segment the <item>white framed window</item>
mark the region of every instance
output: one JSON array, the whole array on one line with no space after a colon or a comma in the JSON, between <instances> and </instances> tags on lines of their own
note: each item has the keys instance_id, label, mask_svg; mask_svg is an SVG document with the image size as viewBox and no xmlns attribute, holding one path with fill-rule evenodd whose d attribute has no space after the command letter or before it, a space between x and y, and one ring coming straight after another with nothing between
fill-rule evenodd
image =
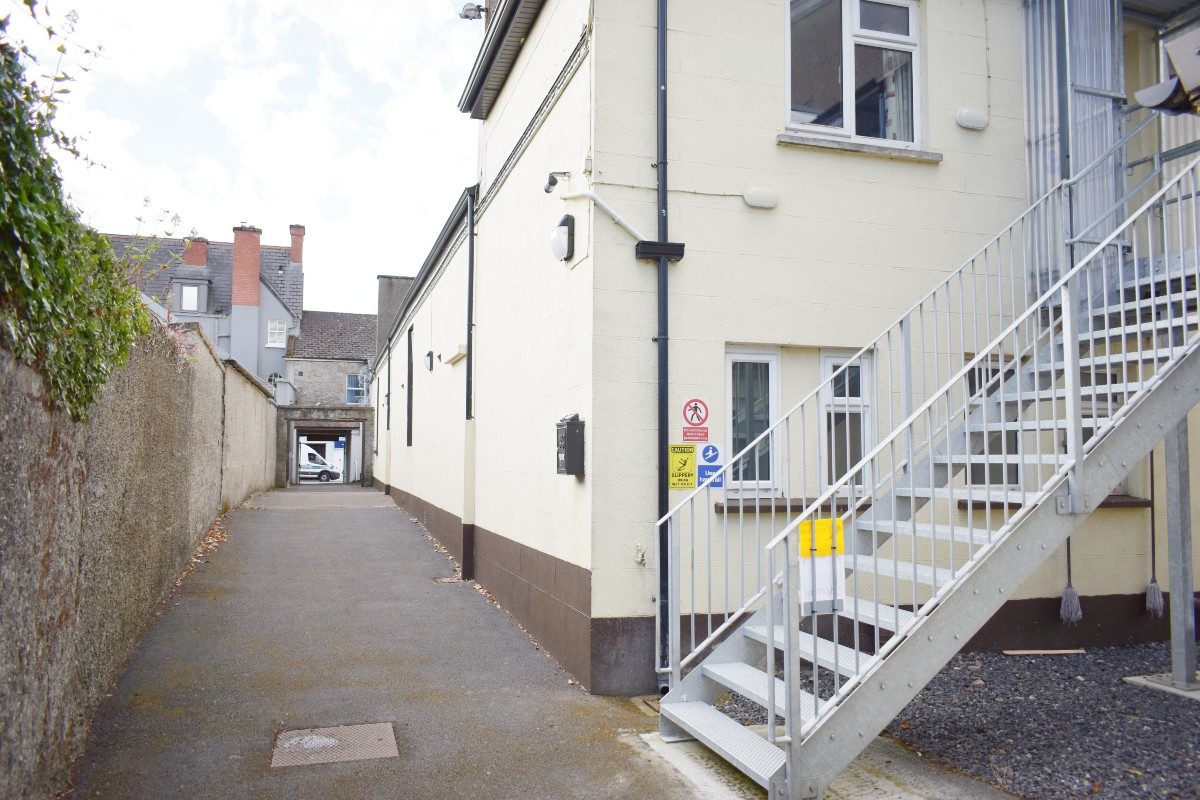
<instances>
[{"instance_id":1,"label":"white framed window","mask_svg":"<svg viewBox=\"0 0 1200 800\"><path fill-rule=\"evenodd\" d=\"M267 334L266 347L286 347L286 320L269 320L267 324Z\"/></svg>"},{"instance_id":2,"label":"white framed window","mask_svg":"<svg viewBox=\"0 0 1200 800\"><path fill-rule=\"evenodd\" d=\"M758 349L727 350L726 365L727 450L731 464L728 479L730 489L760 496L772 496L776 493L778 462L773 435L767 436L747 455L734 462L733 458L779 418L779 351Z\"/></svg>"},{"instance_id":3,"label":"white framed window","mask_svg":"<svg viewBox=\"0 0 1200 800\"><path fill-rule=\"evenodd\" d=\"M367 399L366 388L361 378L358 374L346 374L346 404L365 404Z\"/></svg>"},{"instance_id":4,"label":"white framed window","mask_svg":"<svg viewBox=\"0 0 1200 800\"><path fill-rule=\"evenodd\" d=\"M912 148L920 141L920 69L917 0L788 0L790 127L811 134Z\"/></svg>"},{"instance_id":5,"label":"white framed window","mask_svg":"<svg viewBox=\"0 0 1200 800\"><path fill-rule=\"evenodd\" d=\"M187 312L195 312L199 310L199 286L184 284L180 286L180 310Z\"/></svg>"},{"instance_id":6,"label":"white framed window","mask_svg":"<svg viewBox=\"0 0 1200 800\"><path fill-rule=\"evenodd\" d=\"M868 355L853 359L854 354L823 351L821 357L822 388L820 394L823 419L820 426L821 484L823 489L833 485L853 467L860 462L869 449L873 425L869 400L871 396L872 364ZM869 482L869 472L864 470L856 476L855 484L860 485ZM844 370L833 376L844 365Z\"/></svg>"}]
</instances>

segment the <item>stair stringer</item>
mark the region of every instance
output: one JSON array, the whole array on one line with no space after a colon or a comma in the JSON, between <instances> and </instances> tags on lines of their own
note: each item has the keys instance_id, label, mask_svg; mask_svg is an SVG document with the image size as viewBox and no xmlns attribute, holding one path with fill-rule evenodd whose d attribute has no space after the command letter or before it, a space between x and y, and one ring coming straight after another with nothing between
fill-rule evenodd
<instances>
[{"instance_id":1,"label":"stair stringer","mask_svg":"<svg viewBox=\"0 0 1200 800\"><path fill-rule=\"evenodd\" d=\"M765 624L766 610L765 604L748 617L705 657L698 662L681 678L679 683L660 699L661 703L699 701L715 705L715 701L728 690L703 674L702 666L729 663L742 662L755 666L764 661L764 650L761 645L746 638L744 631L748 625ZM660 734L665 741L685 741L695 737L660 716ZM782 612L780 599L777 593L771 600L776 603L775 615L781 619Z\"/></svg>"},{"instance_id":2,"label":"stair stringer","mask_svg":"<svg viewBox=\"0 0 1200 800\"><path fill-rule=\"evenodd\" d=\"M819 796L833 781L997 611L1090 514L1059 514L1059 499L1067 499L1066 478L1060 474L1042 495L1042 500L1019 511L992 552L960 577L929 615L922 617L884 659L868 669L851 693L812 726L789 752L789 784L794 787L793 798ZM1145 457L1200 400L1200 343L1199 339L1156 374L1154 382L1129 403L1084 458L1081 486L1086 497L1105 497L1128 473L1130 465Z\"/></svg>"}]
</instances>

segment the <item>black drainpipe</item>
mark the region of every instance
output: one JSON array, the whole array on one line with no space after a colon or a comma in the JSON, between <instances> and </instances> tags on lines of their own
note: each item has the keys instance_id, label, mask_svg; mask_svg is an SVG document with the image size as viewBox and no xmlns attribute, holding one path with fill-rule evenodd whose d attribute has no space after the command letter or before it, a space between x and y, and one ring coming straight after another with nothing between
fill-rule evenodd
<instances>
[{"instance_id":1,"label":"black drainpipe","mask_svg":"<svg viewBox=\"0 0 1200 800\"><path fill-rule=\"evenodd\" d=\"M477 187L472 187L466 190L467 264L466 334L465 420L474 420L473 390L473 365L474 293L475 258L475 208L477 197ZM475 564L475 528L472 511L472 521L462 525L462 547L461 578L473 580Z\"/></svg>"},{"instance_id":2,"label":"black drainpipe","mask_svg":"<svg viewBox=\"0 0 1200 800\"><path fill-rule=\"evenodd\" d=\"M469 420L473 419L473 350L474 304L475 244L475 216L476 188L467 189L467 286L466 309L466 352L465 405L465 418Z\"/></svg>"},{"instance_id":3,"label":"black drainpipe","mask_svg":"<svg viewBox=\"0 0 1200 800\"><path fill-rule=\"evenodd\" d=\"M658 517L665 515L669 507L668 473L668 257L660 254L657 267L657 325L658 415ZM658 242L668 243L667 121L667 30L668 0L658 0L657 21L657 152L656 156L658 224ZM664 525L658 530L659 605L661 664L667 664L666 656L669 644L669 560L663 556L668 553L669 539L668 528ZM665 676L659 675L660 686L665 685Z\"/></svg>"}]
</instances>

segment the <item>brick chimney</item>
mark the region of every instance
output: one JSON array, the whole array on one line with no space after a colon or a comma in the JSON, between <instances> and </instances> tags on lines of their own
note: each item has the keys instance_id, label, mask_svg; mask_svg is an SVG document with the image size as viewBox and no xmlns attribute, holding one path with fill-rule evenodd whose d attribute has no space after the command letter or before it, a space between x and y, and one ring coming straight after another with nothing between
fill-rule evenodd
<instances>
[{"instance_id":1,"label":"brick chimney","mask_svg":"<svg viewBox=\"0 0 1200 800\"><path fill-rule=\"evenodd\" d=\"M234 228L232 302L233 306L258 306L259 300L261 229L243 225Z\"/></svg>"},{"instance_id":2,"label":"brick chimney","mask_svg":"<svg viewBox=\"0 0 1200 800\"><path fill-rule=\"evenodd\" d=\"M291 240L290 263L298 264L303 262L303 242L305 234L305 225L293 224L290 227Z\"/></svg>"},{"instance_id":3,"label":"brick chimney","mask_svg":"<svg viewBox=\"0 0 1200 800\"><path fill-rule=\"evenodd\" d=\"M207 263L208 240L202 237L189 237L184 240L183 262L185 265L192 266L205 267Z\"/></svg>"}]
</instances>

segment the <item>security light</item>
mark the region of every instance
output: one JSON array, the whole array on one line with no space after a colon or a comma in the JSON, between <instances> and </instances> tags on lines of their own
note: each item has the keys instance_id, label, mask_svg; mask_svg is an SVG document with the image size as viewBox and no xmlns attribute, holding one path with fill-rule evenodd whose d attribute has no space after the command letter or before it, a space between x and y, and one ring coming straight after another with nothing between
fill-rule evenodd
<instances>
[{"instance_id":1,"label":"security light","mask_svg":"<svg viewBox=\"0 0 1200 800\"><path fill-rule=\"evenodd\" d=\"M460 18L466 20L477 20L481 19L483 15L487 13L487 8L477 3L466 3L463 7L459 14Z\"/></svg>"},{"instance_id":2,"label":"security light","mask_svg":"<svg viewBox=\"0 0 1200 800\"><path fill-rule=\"evenodd\" d=\"M568 261L573 257L574 241L574 217L568 214L564 216L553 230L550 237L551 250L556 260L563 261Z\"/></svg>"}]
</instances>

